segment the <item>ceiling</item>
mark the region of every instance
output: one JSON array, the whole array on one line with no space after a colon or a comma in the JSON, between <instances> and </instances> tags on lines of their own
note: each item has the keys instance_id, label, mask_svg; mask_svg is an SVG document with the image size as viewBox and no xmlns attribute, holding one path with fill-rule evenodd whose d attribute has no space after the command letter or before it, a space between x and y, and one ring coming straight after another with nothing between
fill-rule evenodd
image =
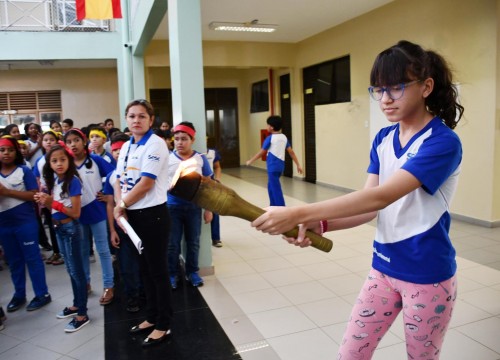
<instances>
[{"instance_id":1,"label":"ceiling","mask_svg":"<svg viewBox=\"0 0 500 360\"><path fill-rule=\"evenodd\" d=\"M394 0L200 0L201 8L202 39L210 41L246 41L296 43L321 32L380 7ZM250 33L226 32L210 30L208 26L210 22L239 22L246 23L256 19L262 24L277 24L279 29L272 33ZM153 39L168 39L168 20L166 15L156 33Z\"/></svg>"},{"instance_id":2,"label":"ceiling","mask_svg":"<svg viewBox=\"0 0 500 360\"><path fill-rule=\"evenodd\" d=\"M321 32L387 4L394 0L200 0L201 12L202 39L208 41L237 41L294 43L299 42ZM117 63L113 60L56 60L51 63L33 60L31 61L0 61L0 70L21 69L87 68L104 67L115 67ZM262 24L273 24L278 25L278 29L272 33L254 33L226 32L210 30L208 26L210 22L240 22L245 23L255 20ZM166 14L152 39L168 39L168 14Z\"/></svg>"}]
</instances>

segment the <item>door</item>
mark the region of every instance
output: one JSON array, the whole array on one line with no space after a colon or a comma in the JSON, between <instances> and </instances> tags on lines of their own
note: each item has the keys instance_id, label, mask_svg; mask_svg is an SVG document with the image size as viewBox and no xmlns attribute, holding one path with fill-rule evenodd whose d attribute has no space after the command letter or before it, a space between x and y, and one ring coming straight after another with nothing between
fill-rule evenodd
<instances>
[{"instance_id":1,"label":"door","mask_svg":"<svg viewBox=\"0 0 500 360\"><path fill-rule=\"evenodd\" d=\"M317 67L303 68L303 80L304 114L304 125L305 147L305 180L312 183L316 183L316 154L315 131L315 92L314 94L315 83L317 76Z\"/></svg>"},{"instance_id":2,"label":"door","mask_svg":"<svg viewBox=\"0 0 500 360\"><path fill-rule=\"evenodd\" d=\"M286 135L291 144L293 149L292 136L291 113L290 81L290 76L291 75L288 74L280 76L280 103L281 115L283 122L282 132ZM286 155L285 158L285 167L283 175L289 177L293 177L293 161L290 156Z\"/></svg>"},{"instance_id":3,"label":"door","mask_svg":"<svg viewBox=\"0 0 500 360\"><path fill-rule=\"evenodd\" d=\"M223 169L225 168L240 167L239 139L237 106L238 102L236 88L206 88L205 93L206 127L207 135L207 145L208 147L217 149L221 157L221 165Z\"/></svg>"}]
</instances>

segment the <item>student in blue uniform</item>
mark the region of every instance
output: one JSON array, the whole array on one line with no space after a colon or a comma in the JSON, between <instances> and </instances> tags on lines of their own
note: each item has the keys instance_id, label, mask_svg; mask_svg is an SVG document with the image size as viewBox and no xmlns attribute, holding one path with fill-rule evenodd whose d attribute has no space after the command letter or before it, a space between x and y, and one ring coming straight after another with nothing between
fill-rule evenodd
<instances>
[{"instance_id":1,"label":"student in blue uniform","mask_svg":"<svg viewBox=\"0 0 500 360\"><path fill-rule=\"evenodd\" d=\"M38 236L38 229L33 201L33 197L38 188L36 180L30 169L23 165L24 161L15 138L0 138L0 241L8 261L15 292L7 307L9 313L17 310L26 303L26 266L31 280L35 296L27 307L28 311L35 310L51 302L51 297L48 291L45 274L45 268L40 255Z\"/></svg>"},{"instance_id":2,"label":"student in blue uniform","mask_svg":"<svg viewBox=\"0 0 500 360\"><path fill-rule=\"evenodd\" d=\"M90 238L90 231L93 236L96 249L99 255L102 272L103 286L103 293L99 301L101 305L106 305L112 302L114 295L114 275L107 231L107 216L105 203L97 199L98 193L102 191L103 181L107 174L113 171L113 166L97 155L89 153L87 146L87 139L81 130L74 128L65 133L64 141L74 154L75 163L80 177L83 183L82 206L80 222L83 229L84 239L82 243L82 253L85 258L83 262L88 284L90 285L90 266L89 262L90 244L86 239Z\"/></svg>"},{"instance_id":3,"label":"student in blue uniform","mask_svg":"<svg viewBox=\"0 0 500 360\"><path fill-rule=\"evenodd\" d=\"M450 322L457 294L457 284L455 252L449 236L451 218L449 208L457 186L462 157L462 147L459 137L452 131L462 116L464 108L458 103L458 93L452 81L452 75L445 60L438 54L407 41L401 41L377 55L371 71L369 93L392 125L381 130L375 137L370 154L367 179L364 189L336 198L317 203L287 208L272 208L252 223L257 229L276 235L302 223L298 238L287 241L305 247L311 242L303 236L307 227L319 232L349 228L368 222L378 216L373 252L372 267L356 301L339 350L338 358L347 359L357 358L370 359L380 341L402 310L408 359L438 359L447 329Z\"/></svg>"},{"instance_id":4,"label":"student in blue uniform","mask_svg":"<svg viewBox=\"0 0 500 360\"><path fill-rule=\"evenodd\" d=\"M114 199L114 185L117 179L116 170L107 175L104 185L103 193L107 208L108 220L108 224L110 231L110 241L115 250L117 257L120 274L120 278L123 284L123 290L126 297L126 310L132 313L140 311L140 304L139 297L141 289L139 266L139 254L128 235L115 222L113 212L116 205ZM111 149L113 158L117 161L123 144L129 141L129 136L123 133L117 133L111 142Z\"/></svg>"},{"instance_id":5,"label":"student in blue uniform","mask_svg":"<svg viewBox=\"0 0 500 360\"><path fill-rule=\"evenodd\" d=\"M218 182L220 182L222 171L220 163L221 158L219 153L216 149L212 148L207 149L206 157L210 165L212 172L212 179ZM220 217L217 213L213 213L213 217L210 223L211 229L211 233L212 245L215 247L222 247L223 245L221 241L220 228Z\"/></svg>"},{"instance_id":6,"label":"student in blue uniform","mask_svg":"<svg viewBox=\"0 0 500 360\"><path fill-rule=\"evenodd\" d=\"M285 167L285 150L289 154L296 165L298 173L302 174L303 171L297 158L287 138L282 132L282 117L274 115L267 118L267 130L270 134L264 141L261 150L246 162L247 167L267 153L266 163L268 176L268 192L271 206L285 206L285 202L281 186L280 179Z\"/></svg>"},{"instance_id":7,"label":"student in blue uniform","mask_svg":"<svg viewBox=\"0 0 500 360\"><path fill-rule=\"evenodd\" d=\"M192 203L174 196L168 193L168 205L172 220L169 248L168 249L170 282L173 289L177 288L178 280L179 262L179 258L181 251L181 242L183 235L186 243L186 252L185 267L186 277L193 287L203 286L203 279L198 275L199 268L198 263L200 243L201 223L202 209L196 205ZM184 166L188 163L200 174L204 176L211 176L212 174L208 161L204 155L192 149L196 133L194 126L191 122L182 122L173 128L175 150L169 155L169 166L168 171L169 177L168 184L171 184L178 168ZM203 217L207 224L212 220L212 212L205 210Z\"/></svg>"},{"instance_id":8,"label":"student in blue uniform","mask_svg":"<svg viewBox=\"0 0 500 360\"><path fill-rule=\"evenodd\" d=\"M65 332L71 333L79 330L90 322L87 312L87 294L86 279L83 266L83 257L81 252L82 232L78 218L81 213L81 204L82 184L77 172L72 155L65 146L56 145L47 152L47 160L42 172L47 192L40 192L35 195L35 200L50 209L56 229L57 239L64 257L67 271L70 277L73 294L73 303L71 307L66 307L55 316L59 319L73 318L65 327Z\"/></svg>"}]
</instances>

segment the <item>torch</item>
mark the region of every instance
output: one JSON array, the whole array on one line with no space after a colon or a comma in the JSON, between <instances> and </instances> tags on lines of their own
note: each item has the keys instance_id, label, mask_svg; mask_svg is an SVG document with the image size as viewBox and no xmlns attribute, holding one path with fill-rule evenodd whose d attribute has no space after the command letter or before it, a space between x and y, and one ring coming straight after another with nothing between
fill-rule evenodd
<instances>
[{"instance_id":1,"label":"torch","mask_svg":"<svg viewBox=\"0 0 500 360\"><path fill-rule=\"evenodd\" d=\"M191 202L202 208L209 210L220 215L238 217L250 221L254 220L266 211L244 200L233 190L207 177L203 177L195 171L179 171L179 168L169 191L172 195ZM312 246L325 252L329 252L333 245L332 241L317 234L311 231L307 231L306 236L312 241ZM297 227L282 234L288 237L297 237L298 233L298 227Z\"/></svg>"}]
</instances>

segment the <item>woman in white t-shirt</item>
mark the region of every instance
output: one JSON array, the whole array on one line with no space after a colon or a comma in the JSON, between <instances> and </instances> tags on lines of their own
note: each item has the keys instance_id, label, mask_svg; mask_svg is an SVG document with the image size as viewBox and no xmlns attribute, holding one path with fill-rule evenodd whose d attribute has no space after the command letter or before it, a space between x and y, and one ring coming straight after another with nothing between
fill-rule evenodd
<instances>
[{"instance_id":1,"label":"woman in white t-shirt","mask_svg":"<svg viewBox=\"0 0 500 360\"><path fill-rule=\"evenodd\" d=\"M132 134L131 139L122 146L117 165L117 180L115 184L116 206L114 210L114 216L117 221L122 216L127 219L142 241L143 250L139 257L140 269L147 300L146 319L130 329L130 334L149 333L142 344L144 348L157 344L167 339L171 335L170 326L173 313L171 303L171 290L168 278L168 270L167 251L170 228L170 216L166 205L167 197L168 158L169 154L165 141L153 133L151 128L154 121L154 109L147 100L134 100L127 105L125 112L128 127Z\"/></svg>"}]
</instances>

